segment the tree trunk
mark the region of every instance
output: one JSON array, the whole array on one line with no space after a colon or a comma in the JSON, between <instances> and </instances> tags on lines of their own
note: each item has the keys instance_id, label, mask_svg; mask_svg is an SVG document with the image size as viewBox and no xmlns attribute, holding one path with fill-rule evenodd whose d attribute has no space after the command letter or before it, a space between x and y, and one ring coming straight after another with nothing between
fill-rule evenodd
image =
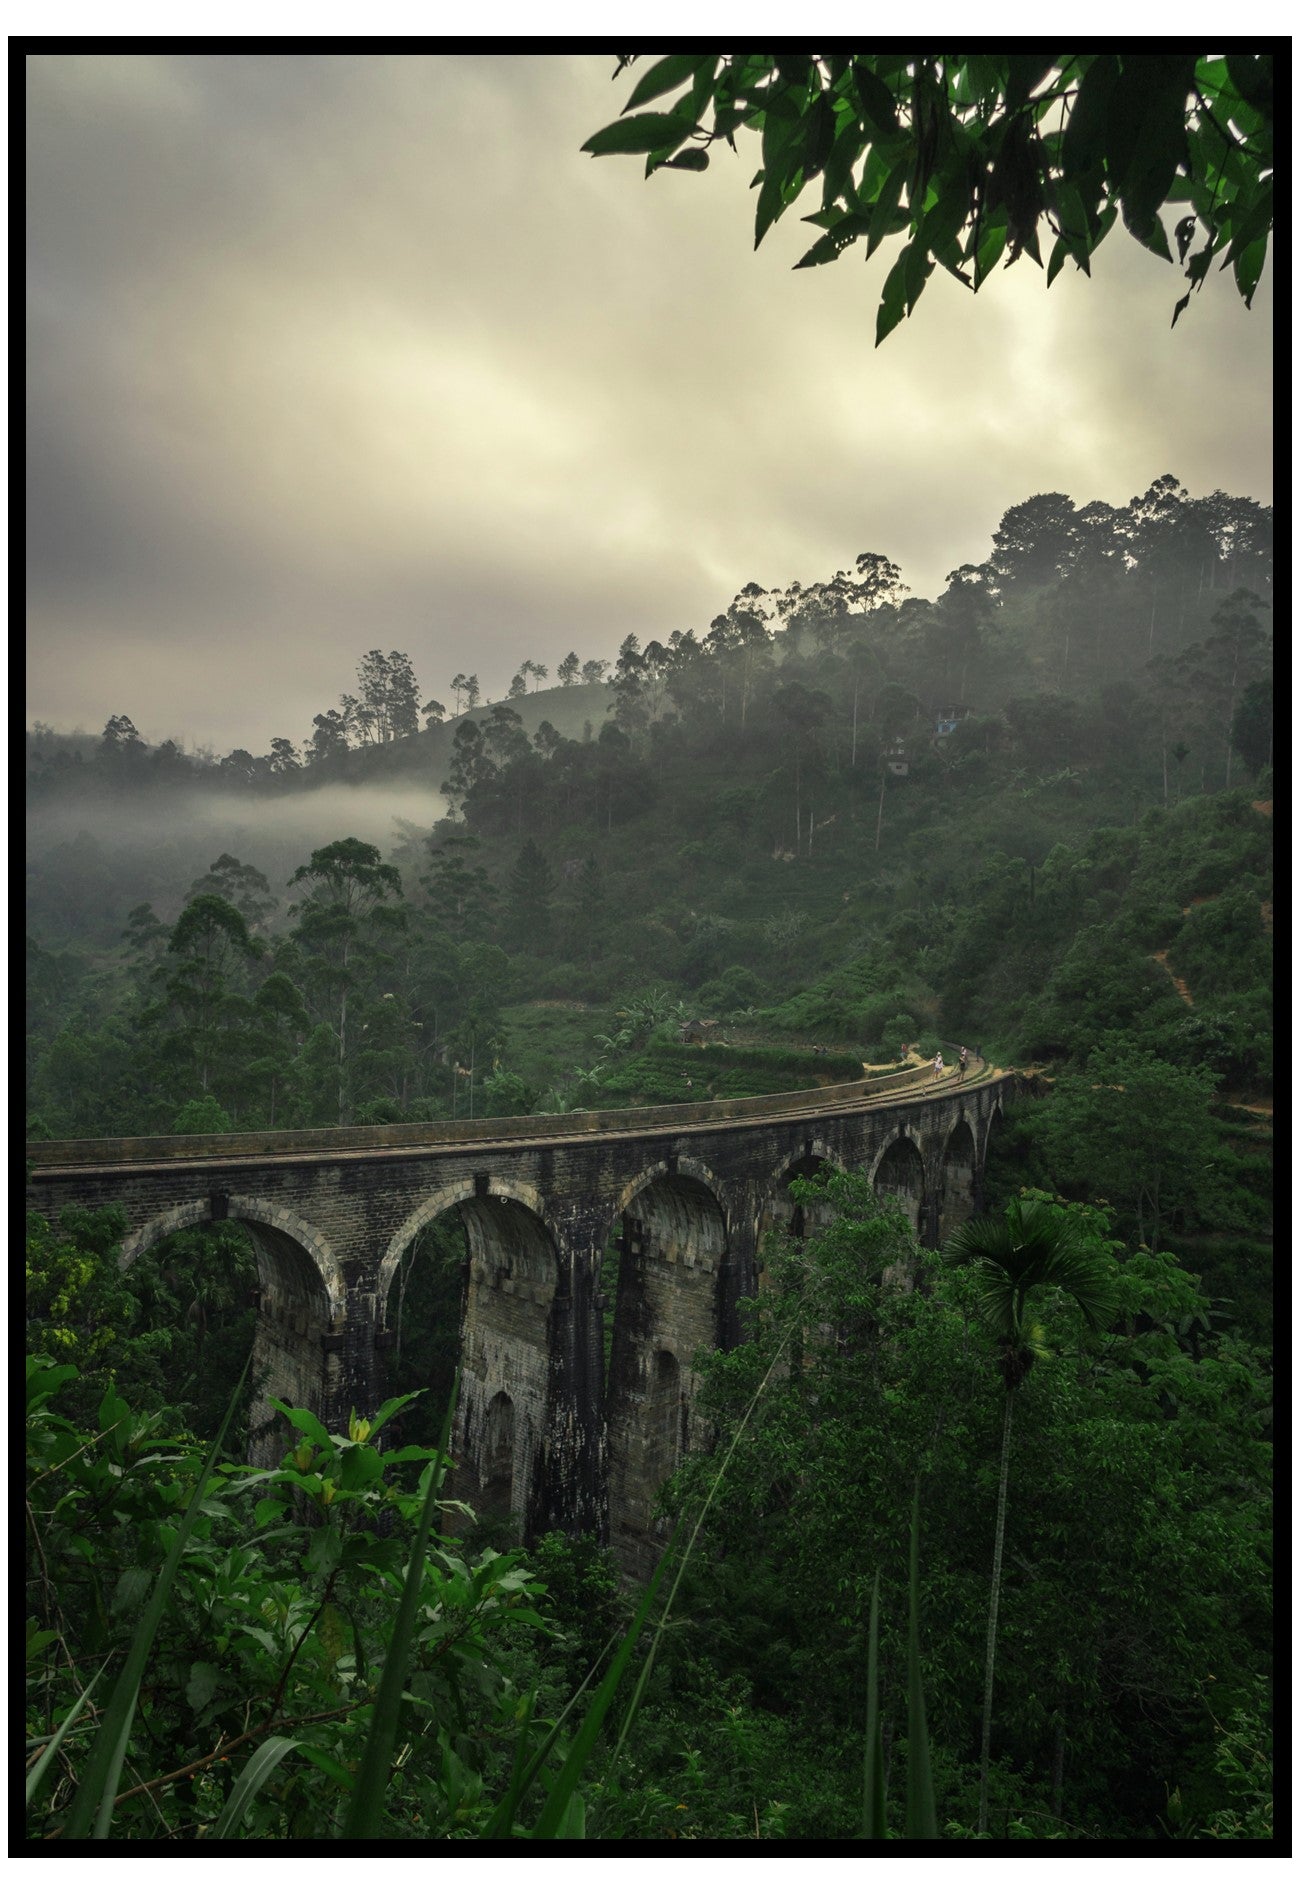
<instances>
[{"instance_id":1,"label":"tree trunk","mask_svg":"<svg viewBox=\"0 0 1299 1890\"><path fill-rule=\"evenodd\" d=\"M886 770L882 769L880 785L880 790L877 814L877 823L875 839L875 849L878 853L880 847L886 776Z\"/></svg>"},{"instance_id":2,"label":"tree trunk","mask_svg":"<svg viewBox=\"0 0 1299 1890\"><path fill-rule=\"evenodd\" d=\"M1008 1388L1003 1433L985 1663L985 1681L981 1737L978 1835L986 1835L988 1819L988 1788L997 1620L999 1607L1014 1393Z\"/></svg>"}]
</instances>

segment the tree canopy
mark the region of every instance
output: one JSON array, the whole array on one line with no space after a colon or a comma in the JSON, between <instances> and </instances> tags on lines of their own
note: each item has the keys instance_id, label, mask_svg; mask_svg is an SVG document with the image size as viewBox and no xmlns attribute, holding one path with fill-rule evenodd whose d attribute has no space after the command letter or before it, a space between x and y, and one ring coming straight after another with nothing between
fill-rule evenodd
<instances>
[{"instance_id":1,"label":"tree canopy","mask_svg":"<svg viewBox=\"0 0 1299 1890\"><path fill-rule=\"evenodd\" d=\"M1203 53L1179 47L1158 52L866 53L685 53L662 56L638 78L620 118L593 135L581 148L593 155L645 154L647 176L661 168L704 171L713 144L746 129L761 137L754 247L808 186L821 179L821 208L803 218L822 232L795 267L827 264L864 238L867 260L887 237L907 236L884 282L877 322L876 345L914 308L937 262L974 292L1004 256L1007 266L1026 253L1054 279L1067 259L1090 275L1090 257L1119 219L1141 243L1171 264L1173 252L1161 213L1174 210L1176 258L1189 285L1173 310L1174 325L1219 255L1249 307L1265 262L1273 213L1273 74L1271 53ZM620 54L615 79L640 56ZM1042 224L1054 240L1043 264Z\"/></svg>"}]
</instances>

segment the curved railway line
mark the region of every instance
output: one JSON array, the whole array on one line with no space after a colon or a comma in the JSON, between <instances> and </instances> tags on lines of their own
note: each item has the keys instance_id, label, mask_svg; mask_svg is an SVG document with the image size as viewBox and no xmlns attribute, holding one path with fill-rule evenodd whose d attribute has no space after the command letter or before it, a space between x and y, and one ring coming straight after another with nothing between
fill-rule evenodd
<instances>
[{"instance_id":1,"label":"curved railway line","mask_svg":"<svg viewBox=\"0 0 1299 1890\"><path fill-rule=\"evenodd\" d=\"M639 1138L658 1130L678 1135L704 1134L726 1124L762 1126L788 1121L861 1114L984 1087L1008 1074L974 1057L964 1079L955 1067L936 1082L928 1065L850 1083L754 1096L614 1110L345 1128L243 1133L208 1136L159 1136L28 1143L27 1162L44 1177L111 1170L126 1174L207 1165L218 1157L224 1166L265 1165L405 1159L423 1152L443 1154L495 1147L566 1146Z\"/></svg>"}]
</instances>

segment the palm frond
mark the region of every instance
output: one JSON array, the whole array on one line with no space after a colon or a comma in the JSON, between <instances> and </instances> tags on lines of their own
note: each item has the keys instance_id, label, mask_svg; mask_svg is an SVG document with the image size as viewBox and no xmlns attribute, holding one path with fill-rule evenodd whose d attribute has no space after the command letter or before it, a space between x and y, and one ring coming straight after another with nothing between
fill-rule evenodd
<instances>
[{"instance_id":1,"label":"palm frond","mask_svg":"<svg viewBox=\"0 0 1299 1890\"><path fill-rule=\"evenodd\" d=\"M1047 1201L1011 1199L1003 1216L982 1216L969 1220L951 1236L944 1248L947 1259L968 1265L977 1289L978 1314L997 1336L1017 1343L1022 1329L1026 1297L1034 1288L1057 1289L1072 1298L1093 1331L1109 1323L1118 1306L1109 1262L1082 1242L1057 1208Z\"/></svg>"}]
</instances>

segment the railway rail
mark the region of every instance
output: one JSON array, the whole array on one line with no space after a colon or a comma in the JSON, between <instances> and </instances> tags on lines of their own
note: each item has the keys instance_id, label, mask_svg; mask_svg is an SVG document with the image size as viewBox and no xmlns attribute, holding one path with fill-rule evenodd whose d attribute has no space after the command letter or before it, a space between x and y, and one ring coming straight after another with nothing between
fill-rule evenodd
<instances>
[{"instance_id":1,"label":"railway rail","mask_svg":"<svg viewBox=\"0 0 1299 1890\"><path fill-rule=\"evenodd\" d=\"M985 1086L1007 1074L974 1058L964 1079L956 1067L936 1081L928 1065L857 1082L755 1096L562 1115L441 1121L356 1128L237 1133L215 1136L157 1136L35 1143L27 1145L27 1164L44 1177L90 1171L132 1174L212 1166L272 1165L393 1159L540 1143L555 1146L635 1138L660 1129L679 1135L705 1134L725 1125L762 1124L862 1113Z\"/></svg>"}]
</instances>

